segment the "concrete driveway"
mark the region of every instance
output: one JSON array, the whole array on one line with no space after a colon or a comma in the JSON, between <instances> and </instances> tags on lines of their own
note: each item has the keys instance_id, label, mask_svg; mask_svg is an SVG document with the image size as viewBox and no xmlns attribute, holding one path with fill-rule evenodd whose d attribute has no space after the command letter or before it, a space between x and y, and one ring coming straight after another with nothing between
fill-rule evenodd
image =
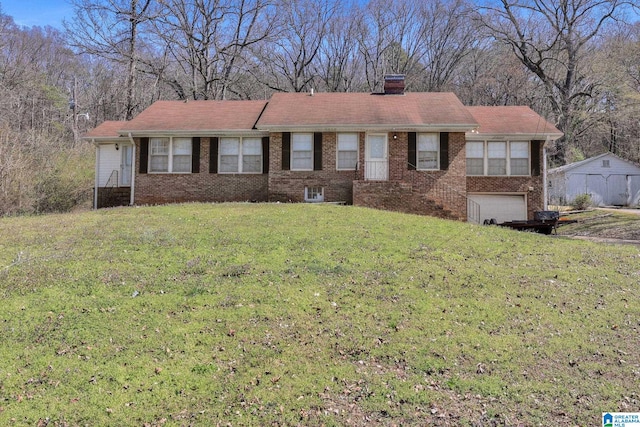
<instances>
[{"instance_id":1,"label":"concrete driveway","mask_svg":"<svg viewBox=\"0 0 640 427\"><path fill-rule=\"evenodd\" d=\"M631 214L640 215L640 209L626 208L596 208L599 210L614 212L628 213Z\"/></svg>"}]
</instances>

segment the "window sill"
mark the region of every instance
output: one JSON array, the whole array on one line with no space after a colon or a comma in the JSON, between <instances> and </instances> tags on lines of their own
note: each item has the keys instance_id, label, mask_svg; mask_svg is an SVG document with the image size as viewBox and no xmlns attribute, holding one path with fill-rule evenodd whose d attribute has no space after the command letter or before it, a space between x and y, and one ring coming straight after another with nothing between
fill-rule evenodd
<instances>
[{"instance_id":1,"label":"window sill","mask_svg":"<svg viewBox=\"0 0 640 427\"><path fill-rule=\"evenodd\" d=\"M264 173L261 171L259 172L219 172L216 174L221 175L229 175L227 176L236 175L260 175Z\"/></svg>"},{"instance_id":2,"label":"window sill","mask_svg":"<svg viewBox=\"0 0 640 427\"><path fill-rule=\"evenodd\" d=\"M187 175L194 174L191 172L162 172L152 171L148 171L147 174L152 175Z\"/></svg>"}]
</instances>

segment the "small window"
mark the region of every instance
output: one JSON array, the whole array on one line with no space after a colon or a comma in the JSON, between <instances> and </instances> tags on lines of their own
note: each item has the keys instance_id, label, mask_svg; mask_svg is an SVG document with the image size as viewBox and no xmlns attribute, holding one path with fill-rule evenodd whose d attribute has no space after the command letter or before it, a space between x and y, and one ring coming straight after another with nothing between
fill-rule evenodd
<instances>
[{"instance_id":1,"label":"small window","mask_svg":"<svg viewBox=\"0 0 640 427\"><path fill-rule=\"evenodd\" d=\"M262 173L262 142L260 138L244 138L242 142L242 172L247 173Z\"/></svg>"},{"instance_id":2,"label":"small window","mask_svg":"<svg viewBox=\"0 0 640 427\"><path fill-rule=\"evenodd\" d=\"M358 133L340 133L337 137L337 170L356 170L358 161Z\"/></svg>"},{"instance_id":3,"label":"small window","mask_svg":"<svg viewBox=\"0 0 640 427\"><path fill-rule=\"evenodd\" d=\"M323 202L324 200L324 188L322 187L305 187L305 202Z\"/></svg>"},{"instance_id":4,"label":"small window","mask_svg":"<svg viewBox=\"0 0 640 427\"><path fill-rule=\"evenodd\" d=\"M529 175L529 146L528 142L510 142L510 175L520 175L524 176Z\"/></svg>"},{"instance_id":5,"label":"small window","mask_svg":"<svg viewBox=\"0 0 640 427\"><path fill-rule=\"evenodd\" d=\"M610 160L606 159L607 160L602 160L602 167L605 168L610 168Z\"/></svg>"},{"instance_id":6,"label":"small window","mask_svg":"<svg viewBox=\"0 0 640 427\"><path fill-rule=\"evenodd\" d=\"M439 169L439 134L431 133L430 134L422 133L418 135L417 148L417 170L435 170Z\"/></svg>"},{"instance_id":7,"label":"small window","mask_svg":"<svg viewBox=\"0 0 640 427\"><path fill-rule=\"evenodd\" d=\"M293 134L292 137L291 162L291 170L313 170L313 134Z\"/></svg>"},{"instance_id":8,"label":"small window","mask_svg":"<svg viewBox=\"0 0 640 427\"><path fill-rule=\"evenodd\" d=\"M484 142L468 142L466 145L466 161L467 175L484 175Z\"/></svg>"},{"instance_id":9,"label":"small window","mask_svg":"<svg viewBox=\"0 0 640 427\"><path fill-rule=\"evenodd\" d=\"M220 141L219 151L220 158L219 173L235 173L239 172L239 156L240 138L221 138Z\"/></svg>"},{"instance_id":10,"label":"small window","mask_svg":"<svg viewBox=\"0 0 640 427\"><path fill-rule=\"evenodd\" d=\"M192 154L192 142L191 138L173 138L173 153L172 172L191 172L192 160L191 158Z\"/></svg>"},{"instance_id":11,"label":"small window","mask_svg":"<svg viewBox=\"0 0 640 427\"><path fill-rule=\"evenodd\" d=\"M507 161L506 152L506 142L488 142L487 146L488 148L488 152L487 175L506 175L506 159Z\"/></svg>"},{"instance_id":12,"label":"small window","mask_svg":"<svg viewBox=\"0 0 640 427\"><path fill-rule=\"evenodd\" d=\"M169 172L169 138L150 138L150 172Z\"/></svg>"}]
</instances>

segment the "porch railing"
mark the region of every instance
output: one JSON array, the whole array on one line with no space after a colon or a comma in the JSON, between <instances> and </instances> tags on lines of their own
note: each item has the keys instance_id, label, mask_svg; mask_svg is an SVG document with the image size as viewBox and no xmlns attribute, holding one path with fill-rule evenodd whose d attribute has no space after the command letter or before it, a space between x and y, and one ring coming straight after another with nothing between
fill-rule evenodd
<instances>
[{"instance_id":1,"label":"porch railing","mask_svg":"<svg viewBox=\"0 0 640 427\"><path fill-rule=\"evenodd\" d=\"M106 188L113 188L118 187L119 180L118 179L118 170L113 170L108 179L105 185Z\"/></svg>"},{"instance_id":2,"label":"porch railing","mask_svg":"<svg viewBox=\"0 0 640 427\"><path fill-rule=\"evenodd\" d=\"M364 162L364 179L366 180L387 181L389 176L389 168L387 160L369 160Z\"/></svg>"}]
</instances>

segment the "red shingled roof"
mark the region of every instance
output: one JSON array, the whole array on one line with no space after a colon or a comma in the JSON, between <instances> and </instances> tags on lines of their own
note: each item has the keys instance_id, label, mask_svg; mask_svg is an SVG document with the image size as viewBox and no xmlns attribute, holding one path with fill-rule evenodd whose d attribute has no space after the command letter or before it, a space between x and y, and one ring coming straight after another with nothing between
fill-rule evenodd
<instances>
[{"instance_id":1,"label":"red shingled roof","mask_svg":"<svg viewBox=\"0 0 640 427\"><path fill-rule=\"evenodd\" d=\"M325 128L367 128L378 127L404 129L431 128L468 130L477 126L475 120L453 93L407 93L403 95L385 95L361 93L317 93L312 95L308 93L276 93L272 97L267 108L256 124L257 129L276 130L310 128L321 130Z\"/></svg>"},{"instance_id":2,"label":"red shingled roof","mask_svg":"<svg viewBox=\"0 0 640 427\"><path fill-rule=\"evenodd\" d=\"M168 132L187 132L194 134L212 131L222 132L227 131L245 131L252 130L257 119L268 101L207 101L157 101L125 125L121 130L124 134L130 132L134 134Z\"/></svg>"},{"instance_id":3,"label":"red shingled roof","mask_svg":"<svg viewBox=\"0 0 640 427\"><path fill-rule=\"evenodd\" d=\"M534 137L537 135L559 138L563 134L555 126L526 106L475 106L467 108L479 124L476 133L480 135L486 134L491 135L505 134L508 135L523 135Z\"/></svg>"},{"instance_id":4,"label":"red shingled roof","mask_svg":"<svg viewBox=\"0 0 640 427\"><path fill-rule=\"evenodd\" d=\"M124 121L106 121L101 124L95 128L87 132L87 134L83 137L86 139L117 139L120 135L119 130L128 122Z\"/></svg>"}]
</instances>

